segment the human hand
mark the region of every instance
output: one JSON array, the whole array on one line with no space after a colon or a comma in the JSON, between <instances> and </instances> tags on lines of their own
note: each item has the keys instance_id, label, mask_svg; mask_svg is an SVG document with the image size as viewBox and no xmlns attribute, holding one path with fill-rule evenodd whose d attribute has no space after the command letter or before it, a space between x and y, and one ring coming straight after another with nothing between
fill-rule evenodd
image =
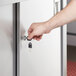
<instances>
[{"instance_id":1,"label":"human hand","mask_svg":"<svg viewBox=\"0 0 76 76\"><path fill-rule=\"evenodd\" d=\"M45 34L46 34L50 32L51 31L49 27L49 23L47 22L43 22L39 23L33 23L30 27L28 31L28 39L34 39L40 41L38 40L42 40L41 39L44 33Z\"/></svg>"}]
</instances>

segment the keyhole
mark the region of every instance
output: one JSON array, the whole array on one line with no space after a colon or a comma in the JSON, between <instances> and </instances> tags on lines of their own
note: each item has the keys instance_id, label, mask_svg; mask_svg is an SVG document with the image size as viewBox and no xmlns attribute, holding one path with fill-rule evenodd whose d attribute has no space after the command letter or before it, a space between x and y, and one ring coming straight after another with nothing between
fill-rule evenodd
<instances>
[{"instance_id":1,"label":"keyhole","mask_svg":"<svg viewBox=\"0 0 76 76\"><path fill-rule=\"evenodd\" d=\"M28 48L32 48L32 43L30 42L29 41Z\"/></svg>"}]
</instances>

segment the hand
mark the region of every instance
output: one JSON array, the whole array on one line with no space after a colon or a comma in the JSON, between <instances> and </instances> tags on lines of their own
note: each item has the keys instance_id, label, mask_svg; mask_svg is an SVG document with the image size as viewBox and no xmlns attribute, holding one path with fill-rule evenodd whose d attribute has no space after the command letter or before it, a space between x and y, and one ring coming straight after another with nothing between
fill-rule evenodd
<instances>
[{"instance_id":1,"label":"hand","mask_svg":"<svg viewBox=\"0 0 76 76\"><path fill-rule=\"evenodd\" d=\"M49 26L48 22L43 22L39 23L33 23L30 27L28 31L28 39L34 39L40 41L38 40L42 40L41 39L44 33L45 34L46 34L50 32Z\"/></svg>"}]
</instances>

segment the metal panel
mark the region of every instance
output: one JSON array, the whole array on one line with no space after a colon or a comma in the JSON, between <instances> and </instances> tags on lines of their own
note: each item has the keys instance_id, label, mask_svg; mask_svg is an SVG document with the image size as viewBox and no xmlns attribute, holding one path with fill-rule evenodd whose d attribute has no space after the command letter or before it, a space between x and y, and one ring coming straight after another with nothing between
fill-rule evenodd
<instances>
[{"instance_id":1,"label":"metal panel","mask_svg":"<svg viewBox=\"0 0 76 76\"><path fill-rule=\"evenodd\" d=\"M32 40L31 43L32 41L32 46L31 50L29 47L28 49L28 43L31 41L24 40L26 41L21 41L20 58L20 76L61 76L61 38L60 27L56 29L55 29L48 34L49 35L44 35L41 41L37 42L39 41ZM47 20L53 16L54 12L53 13L54 7L53 9L54 5L54 0L29 0L27 1L23 2L25 3L21 3L21 23L23 24L24 28L26 31L25 35L27 35L27 31L30 25L34 22L42 22Z\"/></svg>"},{"instance_id":2,"label":"metal panel","mask_svg":"<svg viewBox=\"0 0 76 76\"><path fill-rule=\"evenodd\" d=\"M12 5L6 5L8 6L0 7L0 76L13 76L13 30L12 17Z\"/></svg>"},{"instance_id":3,"label":"metal panel","mask_svg":"<svg viewBox=\"0 0 76 76\"><path fill-rule=\"evenodd\" d=\"M1 6L14 3L25 1L26 0L0 0L0 6Z\"/></svg>"}]
</instances>

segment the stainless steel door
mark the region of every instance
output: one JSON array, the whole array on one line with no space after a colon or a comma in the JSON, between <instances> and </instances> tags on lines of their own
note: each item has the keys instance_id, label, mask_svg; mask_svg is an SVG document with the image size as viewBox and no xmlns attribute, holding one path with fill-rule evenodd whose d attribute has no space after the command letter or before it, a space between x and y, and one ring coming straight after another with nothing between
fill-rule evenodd
<instances>
[{"instance_id":1,"label":"stainless steel door","mask_svg":"<svg viewBox=\"0 0 76 76\"><path fill-rule=\"evenodd\" d=\"M8 6L4 6L0 7L0 76L13 76L13 30L12 17L12 5L6 5Z\"/></svg>"},{"instance_id":2,"label":"stainless steel door","mask_svg":"<svg viewBox=\"0 0 76 76\"><path fill-rule=\"evenodd\" d=\"M61 76L61 30L60 28L56 28L58 29L55 29L52 31L48 35L44 35L42 40L38 42L39 41L32 40L31 42L32 44L32 48L30 48L32 49L28 48L28 44L30 41L24 40L26 41L22 40L21 39L20 54L20 76ZM48 20L48 19L54 15L54 7L53 9L54 5L54 0L28 0L23 3L21 3L21 23L23 26L26 32L25 33L26 37L27 35L27 31L30 25L34 22L40 22Z\"/></svg>"}]
</instances>

